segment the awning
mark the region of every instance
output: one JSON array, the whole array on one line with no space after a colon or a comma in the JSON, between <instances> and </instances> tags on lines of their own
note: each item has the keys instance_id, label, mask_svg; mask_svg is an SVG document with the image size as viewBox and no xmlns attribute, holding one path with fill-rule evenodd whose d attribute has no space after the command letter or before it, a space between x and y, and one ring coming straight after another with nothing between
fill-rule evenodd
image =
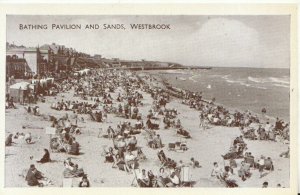
<instances>
[{"instance_id":1,"label":"awning","mask_svg":"<svg viewBox=\"0 0 300 195\"><path fill-rule=\"evenodd\" d=\"M21 82L14 84L10 86L10 89L16 89L27 90L30 83L26 82Z\"/></svg>"}]
</instances>

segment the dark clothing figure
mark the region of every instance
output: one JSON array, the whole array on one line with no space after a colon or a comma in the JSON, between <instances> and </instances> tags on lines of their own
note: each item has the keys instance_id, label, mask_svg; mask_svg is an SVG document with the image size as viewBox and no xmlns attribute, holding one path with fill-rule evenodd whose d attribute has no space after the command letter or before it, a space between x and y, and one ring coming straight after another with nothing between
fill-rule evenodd
<instances>
[{"instance_id":1,"label":"dark clothing figure","mask_svg":"<svg viewBox=\"0 0 300 195\"><path fill-rule=\"evenodd\" d=\"M83 177L79 184L79 187L90 187L90 183L86 176L83 176Z\"/></svg>"},{"instance_id":2,"label":"dark clothing figure","mask_svg":"<svg viewBox=\"0 0 300 195\"><path fill-rule=\"evenodd\" d=\"M45 153L43 157L42 156L41 160L40 160L36 162L43 163L50 162L51 161L49 151L46 149L44 149Z\"/></svg>"},{"instance_id":3,"label":"dark clothing figure","mask_svg":"<svg viewBox=\"0 0 300 195\"><path fill-rule=\"evenodd\" d=\"M42 173L36 169L34 165L31 165L29 169L25 178L25 181L26 179L28 185L31 186L36 186L40 185L39 181L38 180L43 178Z\"/></svg>"},{"instance_id":4,"label":"dark clothing figure","mask_svg":"<svg viewBox=\"0 0 300 195\"><path fill-rule=\"evenodd\" d=\"M71 148L69 152L69 154L78 155L79 155L79 146L78 142L73 142L71 146Z\"/></svg>"},{"instance_id":5,"label":"dark clothing figure","mask_svg":"<svg viewBox=\"0 0 300 195\"><path fill-rule=\"evenodd\" d=\"M5 145L6 146L11 146L13 142L12 141L13 134L11 134L6 138Z\"/></svg>"},{"instance_id":6,"label":"dark clothing figure","mask_svg":"<svg viewBox=\"0 0 300 195\"><path fill-rule=\"evenodd\" d=\"M30 169L29 169L26 176L25 180L26 180L28 185L31 186L38 186L39 184L38 180L34 172Z\"/></svg>"}]
</instances>

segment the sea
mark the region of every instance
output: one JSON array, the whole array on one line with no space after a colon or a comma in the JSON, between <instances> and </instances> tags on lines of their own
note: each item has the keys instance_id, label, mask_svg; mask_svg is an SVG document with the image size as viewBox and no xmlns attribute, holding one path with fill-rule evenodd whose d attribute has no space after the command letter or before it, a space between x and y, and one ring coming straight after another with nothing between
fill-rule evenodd
<instances>
[{"instance_id":1,"label":"sea","mask_svg":"<svg viewBox=\"0 0 300 195\"><path fill-rule=\"evenodd\" d=\"M196 92L201 92L204 99L210 100L215 97L216 102L231 109L235 109L242 111L248 110L255 114L261 115L262 107L267 110L266 115L271 118L279 117L289 123L290 113L290 69L266 68L213 68L211 69L183 70L175 70L153 71L151 72L157 74L168 81L172 86Z\"/></svg>"}]
</instances>

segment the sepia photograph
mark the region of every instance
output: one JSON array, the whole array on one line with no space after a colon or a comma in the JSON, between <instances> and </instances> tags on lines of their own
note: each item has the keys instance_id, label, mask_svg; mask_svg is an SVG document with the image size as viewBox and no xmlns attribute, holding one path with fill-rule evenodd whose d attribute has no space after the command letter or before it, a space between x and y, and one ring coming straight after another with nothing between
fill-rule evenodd
<instances>
[{"instance_id":1,"label":"sepia photograph","mask_svg":"<svg viewBox=\"0 0 300 195\"><path fill-rule=\"evenodd\" d=\"M5 114L4 188L53 187L69 187L183 188L291 188L290 134L291 126L291 15L141 15L27 15L7 14L6 19Z\"/></svg>"}]
</instances>

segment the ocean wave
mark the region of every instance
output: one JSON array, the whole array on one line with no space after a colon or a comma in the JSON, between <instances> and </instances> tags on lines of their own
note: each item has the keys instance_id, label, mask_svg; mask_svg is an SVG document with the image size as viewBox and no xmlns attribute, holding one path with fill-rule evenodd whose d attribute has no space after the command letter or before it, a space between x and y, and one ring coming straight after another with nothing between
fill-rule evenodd
<instances>
[{"instance_id":1,"label":"ocean wave","mask_svg":"<svg viewBox=\"0 0 300 195\"><path fill-rule=\"evenodd\" d=\"M230 76L228 75L224 76L221 78L225 79L226 82L231 83L235 83L243 86L255 88L260 89L267 89L267 88L262 86L252 85L248 83L243 80L234 80L227 78Z\"/></svg>"},{"instance_id":2,"label":"ocean wave","mask_svg":"<svg viewBox=\"0 0 300 195\"><path fill-rule=\"evenodd\" d=\"M275 86L287 88L291 88L290 87L289 85L279 84L272 84Z\"/></svg>"},{"instance_id":3,"label":"ocean wave","mask_svg":"<svg viewBox=\"0 0 300 195\"><path fill-rule=\"evenodd\" d=\"M186 78L180 77L179 76L179 80L186 81Z\"/></svg>"},{"instance_id":4,"label":"ocean wave","mask_svg":"<svg viewBox=\"0 0 300 195\"><path fill-rule=\"evenodd\" d=\"M265 83L265 80L263 79L258 78L254 78L249 76L248 79L250 81L257 83Z\"/></svg>"},{"instance_id":5,"label":"ocean wave","mask_svg":"<svg viewBox=\"0 0 300 195\"><path fill-rule=\"evenodd\" d=\"M289 86L290 83L289 78L284 78L286 79L282 78L279 78L271 77L269 78L272 82L277 83L288 84Z\"/></svg>"},{"instance_id":6,"label":"ocean wave","mask_svg":"<svg viewBox=\"0 0 300 195\"><path fill-rule=\"evenodd\" d=\"M176 74L189 75L190 73L184 70L165 70L166 73L172 74Z\"/></svg>"},{"instance_id":7,"label":"ocean wave","mask_svg":"<svg viewBox=\"0 0 300 195\"><path fill-rule=\"evenodd\" d=\"M195 75L194 75L190 77L189 76L189 80L193 81L195 83L198 81L193 78L195 78L201 76L197 74Z\"/></svg>"},{"instance_id":8,"label":"ocean wave","mask_svg":"<svg viewBox=\"0 0 300 195\"><path fill-rule=\"evenodd\" d=\"M256 83L272 83L287 84L289 85L290 84L289 79L288 77L284 77L280 78L276 77L260 78L257 78L251 77L249 75L248 80Z\"/></svg>"}]
</instances>

